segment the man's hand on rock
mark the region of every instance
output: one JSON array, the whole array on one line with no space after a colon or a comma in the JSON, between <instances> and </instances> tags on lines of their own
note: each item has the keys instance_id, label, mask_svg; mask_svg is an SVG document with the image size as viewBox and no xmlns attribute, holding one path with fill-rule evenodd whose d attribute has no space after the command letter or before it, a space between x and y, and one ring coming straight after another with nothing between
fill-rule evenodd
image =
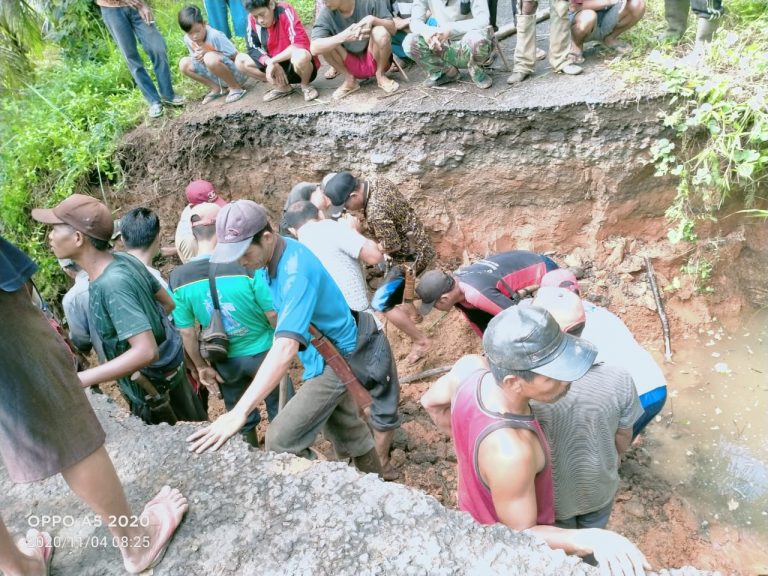
<instances>
[{"instance_id":1,"label":"man's hand on rock","mask_svg":"<svg viewBox=\"0 0 768 576\"><path fill-rule=\"evenodd\" d=\"M209 451L216 451L234 435L240 431L246 422L247 417L234 410L222 415L211 424L203 429L197 431L186 438L186 441L191 443L189 450L199 454Z\"/></svg>"},{"instance_id":2,"label":"man's hand on rock","mask_svg":"<svg viewBox=\"0 0 768 576\"><path fill-rule=\"evenodd\" d=\"M577 531L580 548L590 550L598 562L601 576L645 576L645 570L651 570L651 566L641 551L631 542L626 538L612 531L599 529L583 529Z\"/></svg>"}]
</instances>

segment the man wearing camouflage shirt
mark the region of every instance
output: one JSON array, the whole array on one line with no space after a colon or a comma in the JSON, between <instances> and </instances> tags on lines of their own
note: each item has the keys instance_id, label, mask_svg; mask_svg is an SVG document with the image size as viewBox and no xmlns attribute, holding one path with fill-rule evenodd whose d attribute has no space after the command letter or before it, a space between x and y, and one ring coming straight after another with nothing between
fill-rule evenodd
<instances>
[{"instance_id":1,"label":"man wearing camouflage shirt","mask_svg":"<svg viewBox=\"0 0 768 576\"><path fill-rule=\"evenodd\" d=\"M369 231L379 244L380 248L398 265L407 264L412 267L415 275L420 274L435 257L435 251L423 225L410 204L390 180L379 177L365 179L357 178L349 172L340 172L328 181L324 191L332 204L328 214L333 218L338 217L344 210L363 211ZM385 310L385 316L399 329L411 338L413 345L406 362L412 364L424 357L429 347L429 338L415 325L418 316L412 304L408 303Z\"/></svg>"}]
</instances>

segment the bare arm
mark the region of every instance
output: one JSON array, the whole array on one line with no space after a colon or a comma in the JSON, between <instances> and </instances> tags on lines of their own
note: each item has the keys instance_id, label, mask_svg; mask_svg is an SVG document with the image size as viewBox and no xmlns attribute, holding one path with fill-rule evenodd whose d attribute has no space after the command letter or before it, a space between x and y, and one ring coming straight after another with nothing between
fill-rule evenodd
<instances>
[{"instance_id":1,"label":"bare arm","mask_svg":"<svg viewBox=\"0 0 768 576\"><path fill-rule=\"evenodd\" d=\"M447 434L451 434L451 404L457 389L468 375L486 365L484 359L477 355L467 355L462 358L452 367L451 371L434 382L421 399L422 405L440 430Z\"/></svg>"},{"instance_id":2,"label":"bare arm","mask_svg":"<svg viewBox=\"0 0 768 576\"><path fill-rule=\"evenodd\" d=\"M171 314L175 308L175 303L172 297L165 288L162 288L154 294L155 299L161 304L167 316Z\"/></svg>"},{"instance_id":3,"label":"bare arm","mask_svg":"<svg viewBox=\"0 0 768 576\"><path fill-rule=\"evenodd\" d=\"M359 258L365 263L371 265L377 264L384 259L384 254L379 248L378 244L372 240L368 239L363 246L360 252Z\"/></svg>"},{"instance_id":4,"label":"bare arm","mask_svg":"<svg viewBox=\"0 0 768 576\"><path fill-rule=\"evenodd\" d=\"M277 313L273 310L269 310L264 313L268 321L273 328L276 327L277 323Z\"/></svg>"},{"instance_id":5,"label":"bare arm","mask_svg":"<svg viewBox=\"0 0 768 576\"><path fill-rule=\"evenodd\" d=\"M622 457L628 449L631 444L632 440L633 430L632 428L619 428L616 433L615 438L615 442L617 453L618 451L619 459L620 461Z\"/></svg>"},{"instance_id":6,"label":"bare arm","mask_svg":"<svg viewBox=\"0 0 768 576\"><path fill-rule=\"evenodd\" d=\"M274 343L264 360L254 379L234 408L218 418L210 425L196 432L188 437L187 441L192 443L189 449L199 454L211 450L218 450L228 439L239 431L245 423L247 417L266 397L279 383L281 379L287 372L291 362L299 348L299 342L290 338L280 337L275 339Z\"/></svg>"},{"instance_id":7,"label":"bare arm","mask_svg":"<svg viewBox=\"0 0 768 576\"><path fill-rule=\"evenodd\" d=\"M83 371L78 374L83 387L110 381L127 376L140 369L145 367L158 359L159 355L156 343L151 330L147 330L128 339L130 347L126 352L103 364Z\"/></svg>"}]
</instances>

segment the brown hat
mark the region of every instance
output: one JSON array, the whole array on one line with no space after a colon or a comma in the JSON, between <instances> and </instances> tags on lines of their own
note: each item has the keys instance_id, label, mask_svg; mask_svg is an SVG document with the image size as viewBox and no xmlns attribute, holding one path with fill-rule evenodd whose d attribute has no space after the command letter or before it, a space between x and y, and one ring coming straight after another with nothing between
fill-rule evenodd
<instances>
[{"instance_id":1,"label":"brown hat","mask_svg":"<svg viewBox=\"0 0 768 576\"><path fill-rule=\"evenodd\" d=\"M268 213L262 205L250 200L239 200L223 206L216 219L217 245L210 261L214 263L223 263L236 261L245 253L252 242L252 238L268 226Z\"/></svg>"},{"instance_id":2,"label":"brown hat","mask_svg":"<svg viewBox=\"0 0 768 576\"><path fill-rule=\"evenodd\" d=\"M67 224L76 230L90 237L105 241L111 241L113 232L113 222L111 213L105 204L92 197L79 194L73 194L52 209L32 209L32 219L45 224L51 225L60 224Z\"/></svg>"}]
</instances>

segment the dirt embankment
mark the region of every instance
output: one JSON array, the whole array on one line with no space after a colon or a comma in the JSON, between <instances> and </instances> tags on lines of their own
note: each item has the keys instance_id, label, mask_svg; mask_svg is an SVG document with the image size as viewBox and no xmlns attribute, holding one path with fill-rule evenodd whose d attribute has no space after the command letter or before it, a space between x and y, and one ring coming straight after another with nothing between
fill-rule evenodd
<instances>
[{"instance_id":1,"label":"dirt embankment","mask_svg":"<svg viewBox=\"0 0 768 576\"><path fill-rule=\"evenodd\" d=\"M654 177L648 147L664 133L655 116L664 101L654 97L629 103L616 102L600 105L572 104L563 107L478 110L473 108L442 110L430 107L402 113L382 108L374 113L340 111L268 115L237 107L230 114L188 113L160 129L142 127L126 138L119 152L127 178L127 188L113 195L115 209L148 204L162 215L164 239L170 242L183 202L183 187L194 178L209 178L228 199L249 198L262 202L277 216L290 186L302 180L319 181L326 172L347 169L359 174L381 174L395 181L421 214L437 248L441 266L448 268L485 253L521 248L551 253L558 262L583 269L586 297L620 314L639 339L657 351L663 348L660 325L646 277L644 256L652 258L661 289L671 286L691 248L667 243L664 212L674 196L674 181ZM671 488L648 473L649 450L641 446L631 452L622 469L623 482L611 526L638 542L656 566L694 565L728 571L739 569L738 559L719 556L714 541L700 532L693 516ZM728 325L745 307L768 304L766 285L768 226L734 217L712 225L717 240L709 248L717 264L710 282L716 292L707 298L701 297L693 280L681 277L680 288L663 292L674 338L685 336L715 316ZM404 384L401 407L405 422L395 438L394 462L404 472L400 482L423 489L449 507L455 507L455 459L450 442L435 429L417 402L429 383ZM434 314L423 322L434 342L430 355L414 368L402 365L408 346L394 327L387 328L403 374L451 363L465 353L479 351L479 341L455 312L444 317Z\"/></svg>"}]
</instances>

